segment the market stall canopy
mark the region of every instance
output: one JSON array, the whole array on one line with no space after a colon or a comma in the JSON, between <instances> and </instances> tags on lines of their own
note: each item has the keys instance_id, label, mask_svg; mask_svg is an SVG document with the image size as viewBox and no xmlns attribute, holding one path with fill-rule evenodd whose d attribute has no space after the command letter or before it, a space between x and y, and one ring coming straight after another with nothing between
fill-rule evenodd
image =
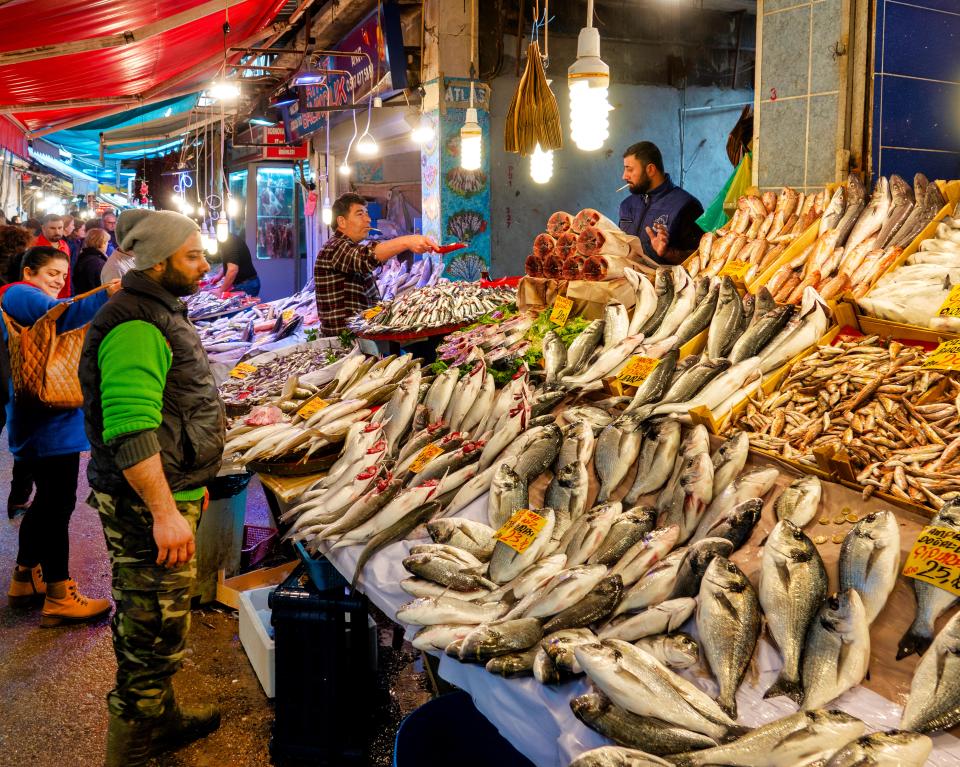
<instances>
[{"instance_id":1,"label":"market stall canopy","mask_svg":"<svg viewBox=\"0 0 960 767\"><path fill-rule=\"evenodd\" d=\"M92 194L97 192L100 182L95 178L48 154L38 151L31 147L29 151L30 158L41 166L56 173L68 179L72 182L74 194Z\"/></svg>"},{"instance_id":2,"label":"market stall canopy","mask_svg":"<svg viewBox=\"0 0 960 767\"><path fill-rule=\"evenodd\" d=\"M44 135L125 110L196 92L210 82L224 61L225 49L252 45L285 31L286 25L274 23L279 13L290 4L287 0L160 0L147 4L130 0L90 3L85 0L17 0L0 6L0 111L10 115L35 135ZM223 24L228 17L230 29L224 41Z\"/></svg>"}]
</instances>

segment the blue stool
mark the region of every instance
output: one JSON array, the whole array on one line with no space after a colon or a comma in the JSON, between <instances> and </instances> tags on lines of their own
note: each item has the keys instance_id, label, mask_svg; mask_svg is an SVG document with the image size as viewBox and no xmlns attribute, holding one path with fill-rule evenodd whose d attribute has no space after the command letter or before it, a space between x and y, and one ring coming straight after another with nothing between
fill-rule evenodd
<instances>
[{"instance_id":1,"label":"blue stool","mask_svg":"<svg viewBox=\"0 0 960 767\"><path fill-rule=\"evenodd\" d=\"M419 707L402 721L395 740L393 766L398 767L431 767L450 764L459 767L534 767L533 763L520 754L475 707L469 695L461 690L434 699Z\"/></svg>"}]
</instances>

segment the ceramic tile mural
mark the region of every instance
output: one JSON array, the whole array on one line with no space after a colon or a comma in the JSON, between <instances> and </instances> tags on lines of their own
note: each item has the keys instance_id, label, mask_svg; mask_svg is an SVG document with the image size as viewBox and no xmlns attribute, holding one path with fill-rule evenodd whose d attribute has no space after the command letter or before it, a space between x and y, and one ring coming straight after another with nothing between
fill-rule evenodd
<instances>
[{"instance_id":1,"label":"ceramic tile mural","mask_svg":"<svg viewBox=\"0 0 960 767\"><path fill-rule=\"evenodd\" d=\"M909 179L917 172L924 172L929 178L954 179L960 177L960 72L957 66L955 52L960 41L960 3L956 0L877 0L876 25L876 63L874 76L872 153L872 168L875 175L897 173Z\"/></svg>"}]
</instances>

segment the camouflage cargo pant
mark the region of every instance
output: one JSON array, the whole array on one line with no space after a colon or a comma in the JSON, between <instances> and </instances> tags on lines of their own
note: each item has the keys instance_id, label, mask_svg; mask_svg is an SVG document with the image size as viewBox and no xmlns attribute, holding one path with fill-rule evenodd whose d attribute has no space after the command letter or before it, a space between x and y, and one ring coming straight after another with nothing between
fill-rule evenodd
<instances>
[{"instance_id":1,"label":"camouflage cargo pant","mask_svg":"<svg viewBox=\"0 0 960 767\"><path fill-rule=\"evenodd\" d=\"M163 714L165 700L169 700L172 693L171 679L181 664L190 623L191 584L196 575L196 556L186 565L171 569L156 565L158 552L152 533L152 516L145 505L94 491L90 502L99 512L112 565L112 595L117 607L112 622L113 643L118 666L115 688L106 696L110 713L128 719L154 718ZM177 502L179 509L195 532L200 517L202 501Z\"/></svg>"}]
</instances>

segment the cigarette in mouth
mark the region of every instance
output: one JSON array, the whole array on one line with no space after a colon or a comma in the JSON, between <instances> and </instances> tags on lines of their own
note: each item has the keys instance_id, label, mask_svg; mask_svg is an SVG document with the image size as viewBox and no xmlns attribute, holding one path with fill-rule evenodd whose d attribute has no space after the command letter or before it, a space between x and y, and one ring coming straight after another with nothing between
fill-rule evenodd
<instances>
[{"instance_id":1,"label":"cigarette in mouth","mask_svg":"<svg viewBox=\"0 0 960 767\"><path fill-rule=\"evenodd\" d=\"M616 190L616 193L620 192L628 188L629 187L629 183L627 184L625 184Z\"/></svg>"}]
</instances>

